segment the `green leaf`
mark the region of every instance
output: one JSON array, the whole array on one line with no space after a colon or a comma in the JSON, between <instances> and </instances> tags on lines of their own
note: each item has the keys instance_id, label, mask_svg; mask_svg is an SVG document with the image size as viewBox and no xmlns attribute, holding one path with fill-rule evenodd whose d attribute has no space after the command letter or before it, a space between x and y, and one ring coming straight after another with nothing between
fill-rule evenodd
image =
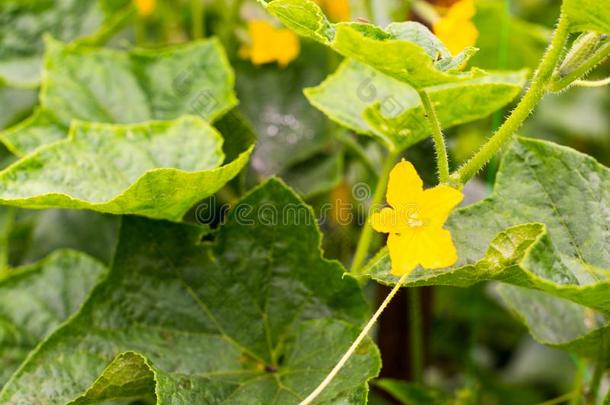
<instances>
[{"instance_id":1,"label":"green leaf","mask_svg":"<svg viewBox=\"0 0 610 405\"><path fill-rule=\"evenodd\" d=\"M576 353L582 356L594 359L598 359L600 355L606 355L610 360L610 353L604 353L610 338L610 325L606 316L597 311L564 299L555 297L543 292L505 284L499 284L496 288L503 301L510 311L525 324L536 341L542 344Z\"/></svg>"},{"instance_id":2,"label":"green leaf","mask_svg":"<svg viewBox=\"0 0 610 405\"><path fill-rule=\"evenodd\" d=\"M135 214L161 219L180 220L186 211L198 201L213 194L237 174L246 164L252 148L247 149L231 162L223 166L222 137L200 117L186 116L174 121L159 121L140 124L120 125L74 122L70 128L69 137L38 149L9 167L0 173L0 201L5 204L26 208L75 208L115 214Z\"/></svg>"},{"instance_id":3,"label":"green leaf","mask_svg":"<svg viewBox=\"0 0 610 405\"><path fill-rule=\"evenodd\" d=\"M154 50L137 49L128 52L77 45L66 45L48 38L44 67L45 71L40 97L41 109L26 121L0 134L1 139L15 154L20 155L30 152L38 146L64 138L71 120L111 123L137 123L155 119L164 120L174 119L186 114L198 115L209 122L217 119L238 103L233 91L234 75L220 43L215 39L201 41Z\"/></svg>"},{"instance_id":4,"label":"green leaf","mask_svg":"<svg viewBox=\"0 0 610 405\"><path fill-rule=\"evenodd\" d=\"M422 87L454 82L483 75L483 71L473 70L467 73L457 73L458 68L466 63L475 50L468 48L454 59L444 45L424 26L415 22L392 23L385 29L367 23L353 22L341 22L334 25L328 21L317 4L310 0L276 0L270 1L258 0L272 14L277 17L287 26L299 34L310 38L327 45L342 55L369 65L390 76L407 83L418 89Z\"/></svg>"},{"instance_id":5,"label":"green leaf","mask_svg":"<svg viewBox=\"0 0 610 405\"><path fill-rule=\"evenodd\" d=\"M306 89L305 93L311 103L341 125L351 129L358 133L372 135L379 138L384 143L393 147L404 148L422 140L428 136L432 131L426 118L423 106L416 90L407 84L387 76L359 62L346 59L336 72L318 86ZM508 103L518 95L525 82L525 72L495 73L480 78L424 88L434 103L441 125L445 128L485 117Z\"/></svg>"},{"instance_id":6,"label":"green leaf","mask_svg":"<svg viewBox=\"0 0 610 405\"><path fill-rule=\"evenodd\" d=\"M45 1L3 0L0 4L0 81L8 81L10 85L21 87L34 87L38 85L41 73L43 46L43 34L48 33L63 41L69 41L86 36L88 40L101 39L95 37L107 37L120 26L130 10L129 1L110 2L106 0L89 1L75 0L65 0ZM118 11L122 7L126 8Z\"/></svg>"},{"instance_id":7,"label":"green leaf","mask_svg":"<svg viewBox=\"0 0 610 405\"><path fill-rule=\"evenodd\" d=\"M11 127L5 130L0 132L0 140L7 148L11 152L16 156L21 156L33 151L39 146L51 143L65 138L68 131L69 121L64 124L51 111L44 109L36 108L31 116Z\"/></svg>"},{"instance_id":8,"label":"green leaf","mask_svg":"<svg viewBox=\"0 0 610 405\"><path fill-rule=\"evenodd\" d=\"M20 262L31 262L39 260L56 250L63 249L73 249L87 254L105 264L110 264L117 240L120 223L120 217L112 215L105 215L90 211L78 210L72 210L50 209L41 211L19 210L15 220L15 227L29 226L29 232L26 230L26 242L22 245L12 237L9 242L11 251L19 255Z\"/></svg>"},{"instance_id":9,"label":"green leaf","mask_svg":"<svg viewBox=\"0 0 610 405\"><path fill-rule=\"evenodd\" d=\"M0 365L0 388L4 385L10 376L36 345L66 319L78 310L101 275L107 272L103 265L84 254L68 250L59 250L37 263L10 270L3 278L0 273Z\"/></svg>"},{"instance_id":10,"label":"green leaf","mask_svg":"<svg viewBox=\"0 0 610 405\"><path fill-rule=\"evenodd\" d=\"M263 403L296 404L322 380L358 333L367 313L366 304L356 280L344 275L341 264L321 258L320 235L312 211L279 181L271 180L242 199L229 215L227 222L215 235L215 242L200 244L202 228L130 217L124 217L116 255L108 279L96 287L78 314L60 328L33 352L0 394L0 402L37 404L73 402L79 404L138 397L155 393L159 404L178 404ZM366 395L363 385L379 371L379 355L371 340L366 341L319 399L318 403L363 403Z\"/></svg>"},{"instance_id":11,"label":"green leaf","mask_svg":"<svg viewBox=\"0 0 610 405\"><path fill-rule=\"evenodd\" d=\"M331 154L321 154L294 166L282 173L281 178L289 184L304 198L308 199L319 195L329 191L339 184L343 178L344 168L344 157L342 151L336 151Z\"/></svg>"},{"instance_id":12,"label":"green leaf","mask_svg":"<svg viewBox=\"0 0 610 405\"><path fill-rule=\"evenodd\" d=\"M608 208L610 204L610 170L586 155L552 143L523 138L518 138L504 157L499 171L493 195L481 202L454 212L447 224L458 250L458 263L451 269L424 270L418 268L407 280L408 285L443 285L468 286L483 280L496 280L546 292L610 314L610 301L606 294L610 281L610 240ZM397 279L389 274L390 260L383 250L372 262L368 269L371 276L382 282L393 283Z\"/></svg>"},{"instance_id":13,"label":"green leaf","mask_svg":"<svg viewBox=\"0 0 610 405\"><path fill-rule=\"evenodd\" d=\"M448 396L439 390L413 383L408 383L404 381L386 378L382 379L374 380L374 385L380 388L388 393L402 405L419 405L423 404L434 405L440 405L449 403L449 399Z\"/></svg>"},{"instance_id":14,"label":"green leaf","mask_svg":"<svg viewBox=\"0 0 610 405\"><path fill-rule=\"evenodd\" d=\"M593 31L603 33L610 35L610 0L564 0L562 10L569 22L573 32Z\"/></svg>"},{"instance_id":15,"label":"green leaf","mask_svg":"<svg viewBox=\"0 0 610 405\"><path fill-rule=\"evenodd\" d=\"M320 152L332 138L327 121L321 113L312 108L302 93L304 88L319 83L327 74L327 66L330 62L327 50L318 44L302 43L300 56L283 69L273 65L254 66L244 61L236 62L237 81L236 88L240 102L239 109L250 119L258 135L257 146L251 161L254 171L264 177L280 174L294 164L301 162Z\"/></svg>"}]
</instances>

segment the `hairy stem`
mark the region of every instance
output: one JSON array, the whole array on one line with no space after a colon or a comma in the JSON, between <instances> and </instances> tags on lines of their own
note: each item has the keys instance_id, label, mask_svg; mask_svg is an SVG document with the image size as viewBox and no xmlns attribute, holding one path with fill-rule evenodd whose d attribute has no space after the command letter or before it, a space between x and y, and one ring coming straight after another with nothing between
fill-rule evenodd
<instances>
[{"instance_id":1,"label":"hairy stem","mask_svg":"<svg viewBox=\"0 0 610 405\"><path fill-rule=\"evenodd\" d=\"M386 158L381 172L379 176L371 202L371 210L378 209L382 202L386 189L390 172L400 152L398 149L390 152ZM351 266L350 272L357 275L365 261L368 253L373 234L373 230L369 223L368 224L368 217L366 221L363 225Z\"/></svg>"},{"instance_id":2,"label":"hairy stem","mask_svg":"<svg viewBox=\"0 0 610 405\"><path fill-rule=\"evenodd\" d=\"M601 87L605 86L610 85L610 77L604 79L592 81L584 80L575 80L574 83L575 86L586 87L590 87L592 88L597 87Z\"/></svg>"},{"instance_id":3,"label":"hairy stem","mask_svg":"<svg viewBox=\"0 0 610 405\"><path fill-rule=\"evenodd\" d=\"M427 118L432 129L432 135L436 154L438 170L439 180L440 183L446 183L449 179L449 170L448 157L444 138L441 127L432 102L428 94L425 90L420 90L418 93L422 101Z\"/></svg>"},{"instance_id":4,"label":"hairy stem","mask_svg":"<svg viewBox=\"0 0 610 405\"><path fill-rule=\"evenodd\" d=\"M359 335L354 341L350 347L331 371L314 391L299 404L302 405L306 405L312 403L320 394L332 381L349 359L358 347L364 338L366 337L377 320L403 284L410 273L405 273L400 279L365 326Z\"/></svg>"},{"instance_id":5,"label":"hairy stem","mask_svg":"<svg viewBox=\"0 0 610 405\"><path fill-rule=\"evenodd\" d=\"M422 319L421 304L421 290L418 288L412 288L408 290L409 303L408 301L409 324L410 350L410 361L412 377L413 381L419 383L423 381L424 358L423 355Z\"/></svg>"},{"instance_id":6,"label":"hairy stem","mask_svg":"<svg viewBox=\"0 0 610 405\"><path fill-rule=\"evenodd\" d=\"M511 138L545 94L547 84L561 56L564 46L569 34L568 22L562 14L559 21L550 45L542 59L529 88L509 117L498 130L476 153L472 158L451 175L452 182L464 184L478 172Z\"/></svg>"}]
</instances>

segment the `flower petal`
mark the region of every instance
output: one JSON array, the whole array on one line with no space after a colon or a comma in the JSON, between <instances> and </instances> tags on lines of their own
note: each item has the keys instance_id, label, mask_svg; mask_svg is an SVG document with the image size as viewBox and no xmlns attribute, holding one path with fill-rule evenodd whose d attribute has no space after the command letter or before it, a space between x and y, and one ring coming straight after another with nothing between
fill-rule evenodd
<instances>
[{"instance_id":1,"label":"flower petal","mask_svg":"<svg viewBox=\"0 0 610 405\"><path fill-rule=\"evenodd\" d=\"M420 231L413 240L412 244L417 253L416 258L418 264L427 269L432 269L448 267L454 264L457 260L457 253L449 231L441 228L427 229Z\"/></svg>"},{"instance_id":2,"label":"flower petal","mask_svg":"<svg viewBox=\"0 0 610 405\"><path fill-rule=\"evenodd\" d=\"M414 167L410 162L403 160L394 166L389 176L388 186L386 196L387 202L393 207L397 209L416 203L423 192L423 182L417 173Z\"/></svg>"},{"instance_id":3,"label":"flower petal","mask_svg":"<svg viewBox=\"0 0 610 405\"><path fill-rule=\"evenodd\" d=\"M433 188L425 190L422 195L419 203L420 215L426 221L425 225L435 228L441 228L447 219L452 209L462 201L463 195L459 190L445 185L440 185Z\"/></svg>"},{"instance_id":4,"label":"flower petal","mask_svg":"<svg viewBox=\"0 0 610 405\"><path fill-rule=\"evenodd\" d=\"M452 5L449 9L446 16L448 18L467 20L471 19L476 14L476 9L474 0L460 0Z\"/></svg>"},{"instance_id":5,"label":"flower petal","mask_svg":"<svg viewBox=\"0 0 610 405\"><path fill-rule=\"evenodd\" d=\"M378 232L389 233L396 233L400 232L398 227L399 223L399 218L396 211L394 209L385 207L380 211L372 214L369 220L369 222L373 229Z\"/></svg>"},{"instance_id":6,"label":"flower petal","mask_svg":"<svg viewBox=\"0 0 610 405\"><path fill-rule=\"evenodd\" d=\"M458 19L450 17L445 17L436 21L433 25L433 31L437 36L445 45L453 55L457 55L465 48L469 46L474 46L479 35L479 33L475 25L469 19Z\"/></svg>"},{"instance_id":7,"label":"flower petal","mask_svg":"<svg viewBox=\"0 0 610 405\"><path fill-rule=\"evenodd\" d=\"M400 234L390 234L388 238L387 245L389 250L392 266L391 273L396 276L401 276L412 271L418 264L416 259L417 255L416 247L413 243L416 233L417 232L411 230Z\"/></svg>"}]
</instances>

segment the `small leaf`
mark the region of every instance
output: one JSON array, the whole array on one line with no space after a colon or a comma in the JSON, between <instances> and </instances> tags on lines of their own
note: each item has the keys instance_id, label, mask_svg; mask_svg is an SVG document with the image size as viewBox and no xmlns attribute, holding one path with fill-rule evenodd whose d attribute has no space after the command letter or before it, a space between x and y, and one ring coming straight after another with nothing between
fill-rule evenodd
<instances>
[{"instance_id":1,"label":"small leaf","mask_svg":"<svg viewBox=\"0 0 610 405\"><path fill-rule=\"evenodd\" d=\"M111 123L137 123L155 119L160 120L174 119L186 114L197 115L208 121L216 120L238 103L233 91L234 75L220 43L215 39L168 47L160 50L147 50L139 49L128 52L77 45L66 45L49 38L45 58L45 71L40 98L41 108L28 120L0 134L1 138L16 155L24 155L39 146L64 138L71 120Z\"/></svg>"},{"instance_id":2,"label":"small leaf","mask_svg":"<svg viewBox=\"0 0 610 405\"><path fill-rule=\"evenodd\" d=\"M473 52L469 50L453 59L443 44L423 25L413 22L392 23L385 29L366 23L342 22L335 24L330 23L317 4L309 0L276 0L270 1L258 0L271 13L279 18L284 24L299 34L313 39L329 46L342 55L369 65L384 73L401 81L408 83L417 89L427 86L456 82L485 74L477 69L466 73L455 72L456 66L465 64Z\"/></svg>"},{"instance_id":3,"label":"small leaf","mask_svg":"<svg viewBox=\"0 0 610 405\"><path fill-rule=\"evenodd\" d=\"M69 137L38 149L0 173L0 201L5 204L26 208L76 208L116 214L136 214L161 219L180 220L186 211L198 201L213 194L237 174L246 164L252 148L242 152L235 160L223 166L222 137L200 117L186 116L174 121L161 121L128 125L94 124L75 121L70 129Z\"/></svg>"},{"instance_id":4,"label":"small leaf","mask_svg":"<svg viewBox=\"0 0 610 405\"><path fill-rule=\"evenodd\" d=\"M320 235L312 211L279 181L271 180L242 199L233 210L212 243L200 244L202 228L125 216L113 265L106 280L97 286L80 311L37 348L0 393L1 403L95 403L110 399L135 398L156 394L158 404L185 404L258 403L297 404L325 377L358 333L368 311L360 288L355 280L343 274L341 264L321 258ZM379 371L379 355L372 341L367 339L333 382L322 394L317 403L362 403L366 395L365 383Z\"/></svg>"},{"instance_id":5,"label":"small leaf","mask_svg":"<svg viewBox=\"0 0 610 405\"><path fill-rule=\"evenodd\" d=\"M519 137L503 159L492 196L481 202L455 212L447 223L457 247L459 260L455 268L439 270L415 270L407 280L408 285L443 285L468 286L483 280L494 280L542 291L606 313L610 313L610 300L605 292L610 284L610 218L608 214L610 203L610 171L592 158L565 147L546 142ZM382 282L394 283L397 278L390 276L390 260L383 250L369 265L369 275Z\"/></svg>"},{"instance_id":6,"label":"small leaf","mask_svg":"<svg viewBox=\"0 0 610 405\"><path fill-rule=\"evenodd\" d=\"M610 0L564 0L562 10L569 22L572 32L578 32L593 31L610 35Z\"/></svg>"},{"instance_id":7,"label":"small leaf","mask_svg":"<svg viewBox=\"0 0 610 405\"><path fill-rule=\"evenodd\" d=\"M38 85L41 73L43 46L43 34L48 33L63 41L71 41L79 38L91 40L107 37L119 28L129 12L129 1L123 0L111 2L100 0L85 1L79 0L65 0L26 2L19 0L5 0L0 3L0 82L7 80L10 85L20 87L34 87Z\"/></svg>"},{"instance_id":8,"label":"small leaf","mask_svg":"<svg viewBox=\"0 0 610 405\"><path fill-rule=\"evenodd\" d=\"M305 93L311 103L338 123L359 133L376 136L387 145L403 148L425 139L431 132L421 101L416 90L407 84L385 75L359 62L346 59L336 72L318 86L306 89ZM425 88L434 103L440 122L444 128L482 118L489 115L509 102L517 96L525 82L525 72L514 72L510 73L495 73L479 78Z\"/></svg>"},{"instance_id":9,"label":"small leaf","mask_svg":"<svg viewBox=\"0 0 610 405\"><path fill-rule=\"evenodd\" d=\"M3 278L0 274L0 362L0 388L5 384L10 376L39 342L71 315L78 310L100 276L106 273L106 267L84 254L68 250L59 250L37 263L10 270Z\"/></svg>"}]
</instances>

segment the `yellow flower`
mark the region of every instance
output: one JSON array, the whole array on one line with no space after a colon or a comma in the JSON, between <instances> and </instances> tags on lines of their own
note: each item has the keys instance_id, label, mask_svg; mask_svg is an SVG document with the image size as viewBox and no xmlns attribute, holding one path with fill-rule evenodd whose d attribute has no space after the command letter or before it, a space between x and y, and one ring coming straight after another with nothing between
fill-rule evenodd
<instances>
[{"instance_id":1,"label":"yellow flower","mask_svg":"<svg viewBox=\"0 0 610 405\"><path fill-rule=\"evenodd\" d=\"M371 226L379 232L389 233L388 244L392 266L392 274L398 276L411 272L418 265L430 269L447 267L453 265L457 260L457 253L449 231L442 228L450 212L463 198L462 192L445 185L441 185L423 191L423 182L410 162L403 160L394 167L390 174L386 199L391 208L384 208L379 212L372 215L370 219Z\"/></svg>"},{"instance_id":2,"label":"yellow flower","mask_svg":"<svg viewBox=\"0 0 610 405\"><path fill-rule=\"evenodd\" d=\"M445 15L433 23L433 31L447 47L451 53L455 55L462 51L466 47L475 45L479 33L476 27L471 20L476 12L474 0L461 0L451 6Z\"/></svg>"},{"instance_id":3,"label":"yellow flower","mask_svg":"<svg viewBox=\"0 0 610 405\"><path fill-rule=\"evenodd\" d=\"M328 15L330 19L336 22L345 21L349 21L351 18L351 14L349 0L314 0Z\"/></svg>"},{"instance_id":4,"label":"yellow flower","mask_svg":"<svg viewBox=\"0 0 610 405\"><path fill-rule=\"evenodd\" d=\"M133 0L140 16L149 16L154 12L156 5L156 0Z\"/></svg>"},{"instance_id":5,"label":"yellow flower","mask_svg":"<svg viewBox=\"0 0 610 405\"><path fill-rule=\"evenodd\" d=\"M244 58L249 58L253 63L258 65L277 61L280 65L285 66L297 57L300 51L300 46L298 38L293 32L287 29L280 28L276 28L268 22L260 20L248 21L248 27L251 40L251 46L245 46L240 49L240 55Z\"/></svg>"}]
</instances>

